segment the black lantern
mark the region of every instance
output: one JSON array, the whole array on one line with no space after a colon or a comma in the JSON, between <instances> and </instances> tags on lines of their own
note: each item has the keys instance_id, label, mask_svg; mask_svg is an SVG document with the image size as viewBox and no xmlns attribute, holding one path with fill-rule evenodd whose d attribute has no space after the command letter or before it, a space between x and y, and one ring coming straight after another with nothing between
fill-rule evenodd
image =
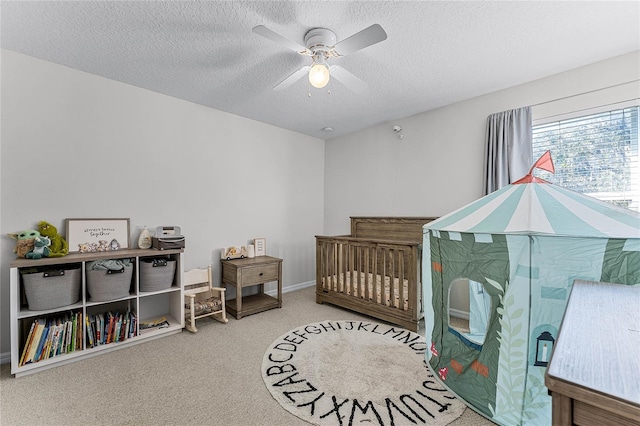
<instances>
[{"instance_id":1,"label":"black lantern","mask_svg":"<svg viewBox=\"0 0 640 426\"><path fill-rule=\"evenodd\" d=\"M534 366L541 366L545 367L548 365L551 354L555 340L549 332L545 331L546 332L541 333L537 340L536 358Z\"/></svg>"}]
</instances>

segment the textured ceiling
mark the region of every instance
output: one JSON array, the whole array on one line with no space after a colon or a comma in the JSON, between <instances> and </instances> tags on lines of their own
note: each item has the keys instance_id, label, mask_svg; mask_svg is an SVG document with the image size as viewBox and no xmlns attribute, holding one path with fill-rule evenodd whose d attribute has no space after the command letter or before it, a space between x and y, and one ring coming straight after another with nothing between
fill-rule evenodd
<instances>
[{"instance_id":1,"label":"textured ceiling","mask_svg":"<svg viewBox=\"0 0 640 426\"><path fill-rule=\"evenodd\" d=\"M640 1L584 1L285 1L115 1L1 1L1 47L66 66L327 140L384 122L408 116L640 49ZM304 34L312 27L325 27L334 31L339 41L375 23L382 25L389 37L384 41L334 61L370 85L364 93L355 93L333 79L329 95L326 89L310 89L305 78L281 92L271 88L299 67L309 64L311 60L252 32L253 27L260 24L302 45ZM320 130L325 127L335 128L331 134Z\"/></svg>"}]
</instances>

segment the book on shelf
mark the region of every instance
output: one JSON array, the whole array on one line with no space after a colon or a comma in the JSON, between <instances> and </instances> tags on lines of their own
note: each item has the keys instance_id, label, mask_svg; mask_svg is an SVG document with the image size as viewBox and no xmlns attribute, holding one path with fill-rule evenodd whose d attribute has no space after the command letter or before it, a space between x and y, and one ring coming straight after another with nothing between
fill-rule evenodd
<instances>
[{"instance_id":1,"label":"book on shelf","mask_svg":"<svg viewBox=\"0 0 640 426\"><path fill-rule=\"evenodd\" d=\"M65 349L65 353L70 353L71 351L71 346L73 330L73 321L68 319L67 324L66 330Z\"/></svg>"},{"instance_id":2,"label":"book on shelf","mask_svg":"<svg viewBox=\"0 0 640 426\"><path fill-rule=\"evenodd\" d=\"M44 328L45 318L36 320L37 323L34 338L30 346L28 354L24 362L26 364L34 362L34 358L41 339Z\"/></svg>"},{"instance_id":3,"label":"book on shelf","mask_svg":"<svg viewBox=\"0 0 640 426\"><path fill-rule=\"evenodd\" d=\"M45 324L38 348L34 357L34 363L43 359L43 354L46 350L46 348L51 336L49 335L50 327L50 321L47 321Z\"/></svg>"},{"instance_id":4,"label":"book on shelf","mask_svg":"<svg viewBox=\"0 0 640 426\"><path fill-rule=\"evenodd\" d=\"M90 321L91 327L91 333L93 341L93 347L94 347L98 346L99 342L98 341L98 333L97 320L97 316L95 315L91 315Z\"/></svg>"},{"instance_id":5,"label":"book on shelf","mask_svg":"<svg viewBox=\"0 0 640 426\"><path fill-rule=\"evenodd\" d=\"M57 354L58 349L59 345L61 331L62 327L59 323L59 321L57 321L57 322L54 326L54 331L52 347L51 346L49 357L55 357Z\"/></svg>"},{"instance_id":6,"label":"book on shelf","mask_svg":"<svg viewBox=\"0 0 640 426\"><path fill-rule=\"evenodd\" d=\"M49 334L51 337L47 346L46 351L43 355L44 359L47 359L55 356L55 349L56 343L59 337L59 326L56 319L52 319L50 326Z\"/></svg>"},{"instance_id":7,"label":"book on shelf","mask_svg":"<svg viewBox=\"0 0 640 426\"><path fill-rule=\"evenodd\" d=\"M107 344L111 343L112 336L113 332L114 322L114 317L112 313L111 312L107 312L108 325L106 325L108 329L106 332L107 336L106 341Z\"/></svg>"},{"instance_id":8,"label":"book on shelf","mask_svg":"<svg viewBox=\"0 0 640 426\"><path fill-rule=\"evenodd\" d=\"M87 337L87 343L88 347L92 347L94 346L94 342L92 332L91 322L89 318L89 316L85 316L86 331Z\"/></svg>"},{"instance_id":9,"label":"book on shelf","mask_svg":"<svg viewBox=\"0 0 640 426\"><path fill-rule=\"evenodd\" d=\"M120 336L120 341L122 341L126 340L127 336L127 323L128 319L127 318L127 314L123 315L121 323Z\"/></svg>"},{"instance_id":10,"label":"book on shelf","mask_svg":"<svg viewBox=\"0 0 640 426\"><path fill-rule=\"evenodd\" d=\"M104 344L103 336L104 324L104 317L102 313L96 315L96 336L97 344L100 345Z\"/></svg>"},{"instance_id":11,"label":"book on shelf","mask_svg":"<svg viewBox=\"0 0 640 426\"><path fill-rule=\"evenodd\" d=\"M83 316L82 312L79 312L75 315L77 315L77 319L76 321L77 325L76 342L76 350L82 350L83 348L83 335L84 337L83 328Z\"/></svg>"},{"instance_id":12,"label":"book on shelf","mask_svg":"<svg viewBox=\"0 0 640 426\"><path fill-rule=\"evenodd\" d=\"M49 329L47 323L45 323L38 347L34 356L34 362L36 362L40 360L41 359L41 355L47 340L47 337Z\"/></svg>"},{"instance_id":13,"label":"book on shelf","mask_svg":"<svg viewBox=\"0 0 640 426\"><path fill-rule=\"evenodd\" d=\"M65 343L66 341L67 325L66 321L62 320L60 327L60 334L58 346L58 350L57 354L61 355L62 354L66 353Z\"/></svg>"},{"instance_id":14,"label":"book on shelf","mask_svg":"<svg viewBox=\"0 0 640 426\"><path fill-rule=\"evenodd\" d=\"M167 328L171 325L170 324L167 320L165 316L159 318L153 319L143 322L140 323L140 330L154 329Z\"/></svg>"},{"instance_id":15,"label":"book on shelf","mask_svg":"<svg viewBox=\"0 0 640 426\"><path fill-rule=\"evenodd\" d=\"M57 325L55 324L55 320L51 320L49 324L49 330L47 340L42 353L40 359L41 360L47 359L51 357L51 352L56 336Z\"/></svg>"},{"instance_id":16,"label":"book on shelf","mask_svg":"<svg viewBox=\"0 0 640 426\"><path fill-rule=\"evenodd\" d=\"M19 366L20 366L24 365L24 361L27 354L29 352L30 346L33 340L34 336L34 331L36 328L37 324L37 320L31 323L30 331L29 332L25 341L24 347L21 356L19 360Z\"/></svg>"}]
</instances>

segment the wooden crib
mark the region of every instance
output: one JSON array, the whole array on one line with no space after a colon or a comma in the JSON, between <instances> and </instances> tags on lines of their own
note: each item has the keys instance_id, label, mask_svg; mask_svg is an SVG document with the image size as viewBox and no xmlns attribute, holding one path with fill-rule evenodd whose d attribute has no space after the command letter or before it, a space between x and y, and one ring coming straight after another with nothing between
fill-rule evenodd
<instances>
[{"instance_id":1,"label":"wooden crib","mask_svg":"<svg viewBox=\"0 0 640 426\"><path fill-rule=\"evenodd\" d=\"M421 275L421 252L423 233L422 226L436 218L429 217L351 217L351 234L347 236L316 236L316 303L329 303L398 325L412 331L418 331L418 322L423 317Z\"/></svg>"}]
</instances>

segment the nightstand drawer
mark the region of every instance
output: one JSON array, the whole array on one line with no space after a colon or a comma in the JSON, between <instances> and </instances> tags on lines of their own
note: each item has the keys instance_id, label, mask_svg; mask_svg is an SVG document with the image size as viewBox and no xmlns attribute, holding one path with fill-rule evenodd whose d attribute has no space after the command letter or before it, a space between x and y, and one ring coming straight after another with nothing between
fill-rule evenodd
<instances>
[{"instance_id":1,"label":"nightstand drawer","mask_svg":"<svg viewBox=\"0 0 640 426\"><path fill-rule=\"evenodd\" d=\"M242 286L253 284L257 284L274 281L277 281L279 277L279 264L269 264L265 265L261 265L249 267L242 268Z\"/></svg>"}]
</instances>

